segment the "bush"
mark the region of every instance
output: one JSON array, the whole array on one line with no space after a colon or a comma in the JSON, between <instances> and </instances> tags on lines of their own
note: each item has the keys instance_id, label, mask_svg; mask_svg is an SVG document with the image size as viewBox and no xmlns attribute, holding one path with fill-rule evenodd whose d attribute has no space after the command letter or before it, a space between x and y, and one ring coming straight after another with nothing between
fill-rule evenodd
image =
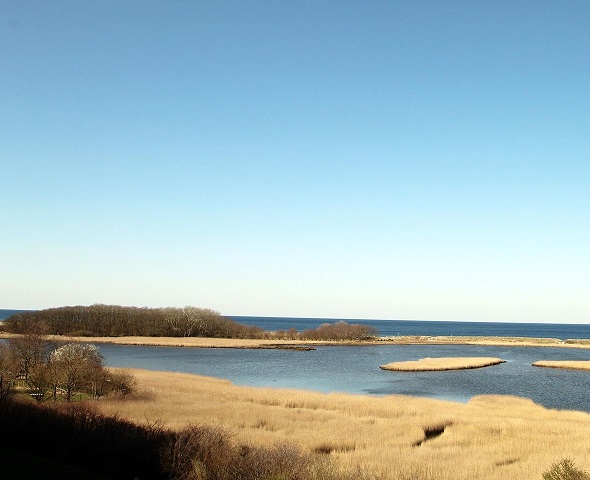
<instances>
[{"instance_id":1,"label":"bush","mask_svg":"<svg viewBox=\"0 0 590 480\"><path fill-rule=\"evenodd\" d=\"M76 330L69 332L66 333L65 336L76 337L92 337L96 336L93 332L87 329L78 329L80 330Z\"/></svg>"},{"instance_id":2,"label":"bush","mask_svg":"<svg viewBox=\"0 0 590 480\"><path fill-rule=\"evenodd\" d=\"M302 339L311 340L339 340L356 341L368 339L377 335L377 330L373 327L365 325L355 324L350 324L344 321L339 321L333 324L325 323L313 330L307 330L301 333L300 335Z\"/></svg>"},{"instance_id":3,"label":"bush","mask_svg":"<svg viewBox=\"0 0 590 480\"><path fill-rule=\"evenodd\" d=\"M198 425L191 426L175 435L163 453L162 457L164 468L172 480L298 480L302 479L343 480L347 478L337 471L327 459L301 451L298 447L288 444L280 444L268 447L233 444L230 433L220 428Z\"/></svg>"},{"instance_id":4,"label":"bush","mask_svg":"<svg viewBox=\"0 0 590 480\"><path fill-rule=\"evenodd\" d=\"M590 480L590 473L589 473L574 466L572 460L566 458L557 463L553 464L549 470L543 473L543 480Z\"/></svg>"},{"instance_id":5,"label":"bush","mask_svg":"<svg viewBox=\"0 0 590 480\"><path fill-rule=\"evenodd\" d=\"M87 405L58 404L54 407L29 403L13 401L0 405L0 424L2 428L0 439L0 448L7 448L48 459L67 465L76 466L103 473L114 479L125 479L137 477L143 480L158 480L166 478L162 470L158 453L160 445L164 444L172 433L167 431L153 433L145 427L114 417L103 415Z\"/></svg>"},{"instance_id":6,"label":"bush","mask_svg":"<svg viewBox=\"0 0 590 480\"><path fill-rule=\"evenodd\" d=\"M1 344L0 345L0 404L8 400L10 396L14 393L14 386L19 370L18 360L10 349Z\"/></svg>"},{"instance_id":7,"label":"bush","mask_svg":"<svg viewBox=\"0 0 590 480\"><path fill-rule=\"evenodd\" d=\"M137 425L122 419L102 414L87 404L58 404L54 407L10 401L0 405L0 423L3 433L0 437L0 449L8 447L15 451L46 458L67 465L73 465L109 475L112 479L127 479L136 477L145 480L350 480L363 477L344 475L337 471L329 459L305 452L294 446L286 444L267 447L259 447L235 444L228 432L220 428L198 425L176 432L155 423L151 425Z\"/></svg>"},{"instance_id":8,"label":"bush","mask_svg":"<svg viewBox=\"0 0 590 480\"><path fill-rule=\"evenodd\" d=\"M136 381L134 376L130 372L126 371L122 371L118 372L109 372L109 381L110 387L106 393L114 393L121 396L125 396L130 394L135 391Z\"/></svg>"}]
</instances>

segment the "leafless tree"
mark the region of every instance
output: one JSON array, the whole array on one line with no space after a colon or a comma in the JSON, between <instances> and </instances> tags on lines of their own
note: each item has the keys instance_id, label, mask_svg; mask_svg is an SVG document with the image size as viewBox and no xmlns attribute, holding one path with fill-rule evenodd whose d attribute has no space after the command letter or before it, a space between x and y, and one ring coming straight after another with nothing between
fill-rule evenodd
<instances>
[{"instance_id":1,"label":"leafless tree","mask_svg":"<svg viewBox=\"0 0 590 480\"><path fill-rule=\"evenodd\" d=\"M46 328L43 323L28 323L20 336L10 339L10 348L18 362L20 374L24 375L27 381L32 369L43 362L47 351Z\"/></svg>"},{"instance_id":2,"label":"leafless tree","mask_svg":"<svg viewBox=\"0 0 590 480\"><path fill-rule=\"evenodd\" d=\"M59 389L63 390L66 400L71 401L73 396L80 391L92 391L96 388L104 371L103 359L99 351L96 346L89 344L83 344L69 343L51 352L47 364L55 393Z\"/></svg>"},{"instance_id":3,"label":"leafless tree","mask_svg":"<svg viewBox=\"0 0 590 480\"><path fill-rule=\"evenodd\" d=\"M4 345L0 344L0 404L7 400L12 395L15 382L19 370L18 363L11 350Z\"/></svg>"}]
</instances>

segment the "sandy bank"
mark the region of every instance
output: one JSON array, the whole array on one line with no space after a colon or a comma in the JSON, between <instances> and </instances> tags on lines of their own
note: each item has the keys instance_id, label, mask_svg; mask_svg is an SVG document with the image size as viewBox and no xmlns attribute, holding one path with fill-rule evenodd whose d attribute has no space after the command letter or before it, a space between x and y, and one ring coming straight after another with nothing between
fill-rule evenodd
<instances>
[{"instance_id":1,"label":"sandy bank","mask_svg":"<svg viewBox=\"0 0 590 480\"><path fill-rule=\"evenodd\" d=\"M377 343L382 344L423 344L466 345L499 346L547 347L574 348L586 348L590 349L590 340L586 339L568 339L564 340L553 338L508 337L464 336L400 336L396 337L380 337Z\"/></svg>"},{"instance_id":2,"label":"sandy bank","mask_svg":"<svg viewBox=\"0 0 590 480\"><path fill-rule=\"evenodd\" d=\"M467 337L445 336L409 336L381 337L365 341L313 341L269 339L236 339L193 337L147 337L133 336L111 337L81 337L49 336L54 341L69 341L99 343L108 343L124 345L164 346L177 347L216 348L295 348L308 346L347 345L438 345L466 345L499 346L548 347L573 348L581 348L590 349L590 340L584 340L570 339L566 340L542 338L514 337ZM0 338L8 339L15 335L0 331Z\"/></svg>"},{"instance_id":3,"label":"sandy bank","mask_svg":"<svg viewBox=\"0 0 590 480\"><path fill-rule=\"evenodd\" d=\"M441 357L437 358L425 358L414 361L409 361L395 362L383 365L380 368L384 370L411 372L428 371L438 371L459 370L480 368L505 363L502 359L490 357Z\"/></svg>"},{"instance_id":4,"label":"sandy bank","mask_svg":"<svg viewBox=\"0 0 590 480\"><path fill-rule=\"evenodd\" d=\"M210 348L303 348L310 345L310 342L306 342L297 340L275 340L253 339L234 339L218 338L196 337L148 337L132 336L110 337L73 337L53 335L48 335L49 341L64 342L106 343L122 345L155 346L182 347ZM10 339L16 335L6 333L0 333L0 338Z\"/></svg>"},{"instance_id":5,"label":"sandy bank","mask_svg":"<svg viewBox=\"0 0 590 480\"><path fill-rule=\"evenodd\" d=\"M531 365L539 367L556 368L566 369L585 370L590 371L590 361L537 361Z\"/></svg>"}]
</instances>

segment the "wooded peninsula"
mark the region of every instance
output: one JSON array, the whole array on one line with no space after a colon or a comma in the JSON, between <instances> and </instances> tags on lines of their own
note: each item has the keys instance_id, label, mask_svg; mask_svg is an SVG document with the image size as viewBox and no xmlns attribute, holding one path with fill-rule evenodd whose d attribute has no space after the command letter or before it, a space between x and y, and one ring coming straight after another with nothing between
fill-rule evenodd
<instances>
[{"instance_id":1,"label":"wooded peninsula","mask_svg":"<svg viewBox=\"0 0 590 480\"><path fill-rule=\"evenodd\" d=\"M123 336L144 337L166 337L187 338L192 337L277 340L341 340L358 341L377 337L377 330L371 326L348 323L341 321L332 324L324 323L317 328L299 332L294 328L284 331L268 332L256 326L245 325L223 316L219 312L209 309L189 306L182 308L154 308L96 304L91 306L69 306L17 313L8 318L3 325L4 330L9 333L20 334L41 329L44 334L72 337L119 337Z\"/></svg>"}]
</instances>

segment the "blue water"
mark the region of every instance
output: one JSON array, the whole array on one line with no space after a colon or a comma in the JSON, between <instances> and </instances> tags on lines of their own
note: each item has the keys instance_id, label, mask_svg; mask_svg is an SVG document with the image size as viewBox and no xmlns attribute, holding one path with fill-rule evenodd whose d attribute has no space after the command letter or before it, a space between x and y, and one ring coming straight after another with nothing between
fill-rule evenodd
<instances>
[{"instance_id":1,"label":"blue water","mask_svg":"<svg viewBox=\"0 0 590 480\"><path fill-rule=\"evenodd\" d=\"M571 339L590 339L590 324L562 324L528 323L474 322L432 321L384 320L364 320L348 319L347 322L368 325L377 329L380 336L414 335L423 336L502 336ZM268 331L285 330L295 328L299 331L316 328L323 323L334 323L341 319L309 318L268 317L236 316L230 317L241 323L258 326Z\"/></svg>"},{"instance_id":2,"label":"blue water","mask_svg":"<svg viewBox=\"0 0 590 480\"><path fill-rule=\"evenodd\" d=\"M8 318L12 315L17 313L21 313L26 311L28 310L17 310L11 309L13 310L7 309L0 309L0 321L2 321Z\"/></svg>"},{"instance_id":3,"label":"blue water","mask_svg":"<svg viewBox=\"0 0 590 480\"><path fill-rule=\"evenodd\" d=\"M373 395L404 394L465 402L475 395L488 394L503 394L527 397L549 408L580 410L590 412L590 372L532 367L531 363L538 360L590 360L590 350L574 348L468 346L464 345L399 345L318 347L315 351L216 349L127 346L102 344L98 345L108 365L113 366L194 373L224 378L240 385L305 389L326 392L344 392ZM362 323L376 327L380 336L410 335L501 336L543 337L564 339L590 338L590 325L497 323L378 320L346 320L350 323ZM402 373L379 370L380 365L396 361L445 356L492 356L507 360L505 364L481 369L443 372ZM266 330L312 329L326 322L333 323L340 319L285 318L281 317L233 317L236 321L261 327Z\"/></svg>"},{"instance_id":4,"label":"blue water","mask_svg":"<svg viewBox=\"0 0 590 480\"><path fill-rule=\"evenodd\" d=\"M528 323L430 321L387 320L345 319L349 323L357 323L371 326L377 329L379 336L415 335L422 336L506 336L569 339L590 339L590 324L562 324ZM333 323L342 319L274 317L240 316L229 316L235 321L249 325L255 325L269 331L286 330L295 328L299 331L316 328L323 323ZM0 309L0 322L15 313L23 312L27 310L14 310Z\"/></svg>"},{"instance_id":5,"label":"blue water","mask_svg":"<svg viewBox=\"0 0 590 480\"><path fill-rule=\"evenodd\" d=\"M590 412L590 398L587 394L590 384L590 372L532 367L531 363L538 360L590 360L590 350L571 348L464 346L456 345L401 345L320 347L312 351L179 348L106 345L98 345L108 365L114 366L194 373L228 379L236 384L263 387L280 387L313 390L323 392L344 392L373 395L404 394L465 402L475 395L486 394L503 394L527 397L549 408L581 410ZM412 373L384 371L378 367L388 362L445 356L492 356L507 360L505 364L479 369L457 371Z\"/></svg>"}]
</instances>

